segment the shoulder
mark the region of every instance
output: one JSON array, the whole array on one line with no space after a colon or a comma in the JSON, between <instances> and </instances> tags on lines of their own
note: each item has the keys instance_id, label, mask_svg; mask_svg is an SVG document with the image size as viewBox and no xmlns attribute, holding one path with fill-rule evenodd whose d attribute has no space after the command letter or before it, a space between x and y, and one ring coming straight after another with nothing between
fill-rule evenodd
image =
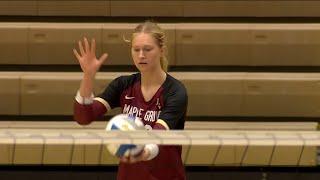
<instances>
[{"instance_id":1,"label":"shoulder","mask_svg":"<svg viewBox=\"0 0 320 180\"><path fill-rule=\"evenodd\" d=\"M169 74L167 74L167 78L165 82L165 88L169 89L167 90L175 91L179 91L186 92L186 89L183 83L179 80L175 78Z\"/></svg>"},{"instance_id":2,"label":"shoulder","mask_svg":"<svg viewBox=\"0 0 320 180\"><path fill-rule=\"evenodd\" d=\"M165 82L164 87L165 90L168 95L174 95L178 96L182 98L186 98L187 96L187 91L183 83L179 80L175 78L169 74L167 74L167 78Z\"/></svg>"},{"instance_id":3,"label":"shoulder","mask_svg":"<svg viewBox=\"0 0 320 180\"><path fill-rule=\"evenodd\" d=\"M110 83L115 84L119 86L125 87L129 86L133 84L140 79L140 73L134 73L136 74L127 75L123 75L116 78Z\"/></svg>"}]
</instances>

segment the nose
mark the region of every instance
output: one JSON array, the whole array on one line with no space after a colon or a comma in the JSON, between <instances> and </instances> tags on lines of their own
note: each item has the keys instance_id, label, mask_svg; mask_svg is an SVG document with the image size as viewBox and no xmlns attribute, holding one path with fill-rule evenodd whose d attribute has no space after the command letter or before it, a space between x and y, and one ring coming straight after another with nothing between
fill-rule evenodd
<instances>
[{"instance_id":1,"label":"nose","mask_svg":"<svg viewBox=\"0 0 320 180\"><path fill-rule=\"evenodd\" d=\"M139 53L139 58L144 58L145 56L143 50L140 50Z\"/></svg>"}]
</instances>

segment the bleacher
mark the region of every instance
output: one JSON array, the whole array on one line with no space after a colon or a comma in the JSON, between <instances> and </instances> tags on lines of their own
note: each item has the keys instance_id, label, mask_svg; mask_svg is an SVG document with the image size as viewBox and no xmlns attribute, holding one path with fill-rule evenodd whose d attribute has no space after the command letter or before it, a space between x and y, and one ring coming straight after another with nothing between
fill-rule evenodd
<instances>
[{"instance_id":1,"label":"bleacher","mask_svg":"<svg viewBox=\"0 0 320 180\"><path fill-rule=\"evenodd\" d=\"M319 88L320 73L267 73L261 72L257 73L243 72L172 72L171 74L182 81L187 88L189 97L188 116L193 117L204 117L208 118L213 117L249 117L282 117L315 118L319 117L320 113L318 109L320 102L318 97L320 93ZM80 72L0 72L0 82L5 88L1 89L0 94L2 100L0 104L2 115L14 115L18 116L39 115L61 115L70 116L73 112L73 107L74 95L79 87L79 83L82 77ZM116 77L122 74L130 74L130 72L101 72L97 74L95 88L96 94L102 92L108 83Z\"/></svg>"},{"instance_id":2,"label":"bleacher","mask_svg":"<svg viewBox=\"0 0 320 180\"><path fill-rule=\"evenodd\" d=\"M107 52L109 56L103 67L96 77L95 94L99 93L117 76L134 72L128 44L122 39L130 36L131 31L138 23L148 19L155 19L165 31L168 39L170 73L185 84L189 97L186 130L265 131L317 131L320 114L320 72L318 68L320 64L320 2L292 0L254 1L250 0L200 1L183 0L177 1L114 1L110 0L88 1L17 1L0 1L0 100L0 130L55 128L56 129L76 129L80 127L72 120L72 112L74 97L79 86L82 75L77 61L72 52L81 37L95 38L97 43L97 55ZM216 175L210 174L213 166L231 167L239 166L241 160L247 160L252 164L271 167L299 167L296 163L297 156L306 153L300 165L317 168L317 147L305 148L300 144L295 148L281 147L279 152L271 149L256 149L250 159L240 158L236 155L244 152L244 147L226 146L219 149L221 156L204 152L209 146L193 148L191 154L185 153L191 149L184 148L184 158L188 167L201 165L209 168L208 174L202 173L201 177L210 179ZM103 121L99 121L85 128L98 130L104 128L107 119L120 111L116 110L108 114ZM278 159L270 164L259 164L259 155L267 152ZM23 153L19 155L20 163L14 163L0 160L0 164L11 167L10 163L18 165L25 161ZM219 163L213 164L205 156L214 156ZM107 165L116 165L117 161L111 160ZM192 179L194 171L190 171L188 176ZM266 160L270 157L260 156ZM2 152L10 153L2 148Z\"/></svg>"}]
</instances>

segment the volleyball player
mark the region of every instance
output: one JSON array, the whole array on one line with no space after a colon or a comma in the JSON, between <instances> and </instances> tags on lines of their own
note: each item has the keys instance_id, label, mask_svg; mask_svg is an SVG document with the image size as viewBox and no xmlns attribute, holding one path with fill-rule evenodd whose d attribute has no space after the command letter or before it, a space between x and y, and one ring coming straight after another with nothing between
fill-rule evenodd
<instances>
[{"instance_id":1,"label":"volleyball player","mask_svg":"<svg viewBox=\"0 0 320 180\"><path fill-rule=\"evenodd\" d=\"M73 50L75 55L78 60L83 72L83 78L76 96L74 106L74 118L80 124L85 125L104 115L108 111L116 107L121 107L123 113L133 115L140 118L147 129L158 130L184 129L185 118L188 98L186 90L184 86L181 82L170 75L167 71L166 47L165 34L161 28L155 23L151 22L144 22L136 27L129 41L131 45L131 53L133 61L139 72L128 76L121 76L113 80L99 96L93 96L93 85L96 74L108 55L104 54L97 60L95 52L96 45L95 40L90 41L85 38L78 43L79 51ZM128 179L133 180L143 179L150 180L181 180L186 178L183 164L181 158L182 146L160 146L153 144L147 144L141 154L137 157L121 158L119 166L117 179L122 180Z\"/></svg>"}]
</instances>

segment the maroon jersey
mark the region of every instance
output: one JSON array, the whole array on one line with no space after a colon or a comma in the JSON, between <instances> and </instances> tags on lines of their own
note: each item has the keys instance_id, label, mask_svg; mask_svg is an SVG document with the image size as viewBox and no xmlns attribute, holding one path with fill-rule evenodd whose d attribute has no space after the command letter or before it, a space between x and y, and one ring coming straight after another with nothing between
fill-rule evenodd
<instances>
[{"instance_id":1,"label":"maroon jersey","mask_svg":"<svg viewBox=\"0 0 320 180\"><path fill-rule=\"evenodd\" d=\"M111 108L121 107L123 113L133 115L140 118L143 121L147 128L149 127L153 128L157 121L159 119L165 122L168 127L166 128L175 129L183 129L184 127L185 117L187 105L187 95L186 90L183 84L168 74L165 81L152 98L151 100L145 101L141 91L140 73L139 73L128 76L123 76L119 77L110 83L106 90L102 94L98 96L108 102Z\"/></svg>"},{"instance_id":2,"label":"maroon jersey","mask_svg":"<svg viewBox=\"0 0 320 180\"><path fill-rule=\"evenodd\" d=\"M183 84L168 74L165 81L152 98L151 100L145 102L141 89L140 73L139 73L128 76L122 76L112 81L103 93L98 96L108 102L111 108L121 107L123 113L133 115L140 118L148 129L184 129L184 125L187 106L187 93ZM185 173L181 158L181 146L159 146L159 154L153 159L149 161L140 162L132 164L120 163L119 167L118 176L118 180L127 180L144 179L151 180L155 179L164 180L178 180L185 179Z\"/></svg>"},{"instance_id":3,"label":"maroon jersey","mask_svg":"<svg viewBox=\"0 0 320 180\"><path fill-rule=\"evenodd\" d=\"M187 93L183 84L168 74L165 81L154 95L151 100L145 102L141 89L141 78L140 73L119 77L112 81L103 93L96 97L92 104L86 105L80 104L75 101L74 118L80 124L88 124L98 117L103 115L109 108L121 107L123 113L133 115L140 118L148 129L184 129L185 118L187 106ZM159 154L151 160L132 164L120 163L118 174L118 180L139 180L143 179L150 180L185 180L185 173L183 164L181 158L181 146L159 146Z\"/></svg>"}]
</instances>

